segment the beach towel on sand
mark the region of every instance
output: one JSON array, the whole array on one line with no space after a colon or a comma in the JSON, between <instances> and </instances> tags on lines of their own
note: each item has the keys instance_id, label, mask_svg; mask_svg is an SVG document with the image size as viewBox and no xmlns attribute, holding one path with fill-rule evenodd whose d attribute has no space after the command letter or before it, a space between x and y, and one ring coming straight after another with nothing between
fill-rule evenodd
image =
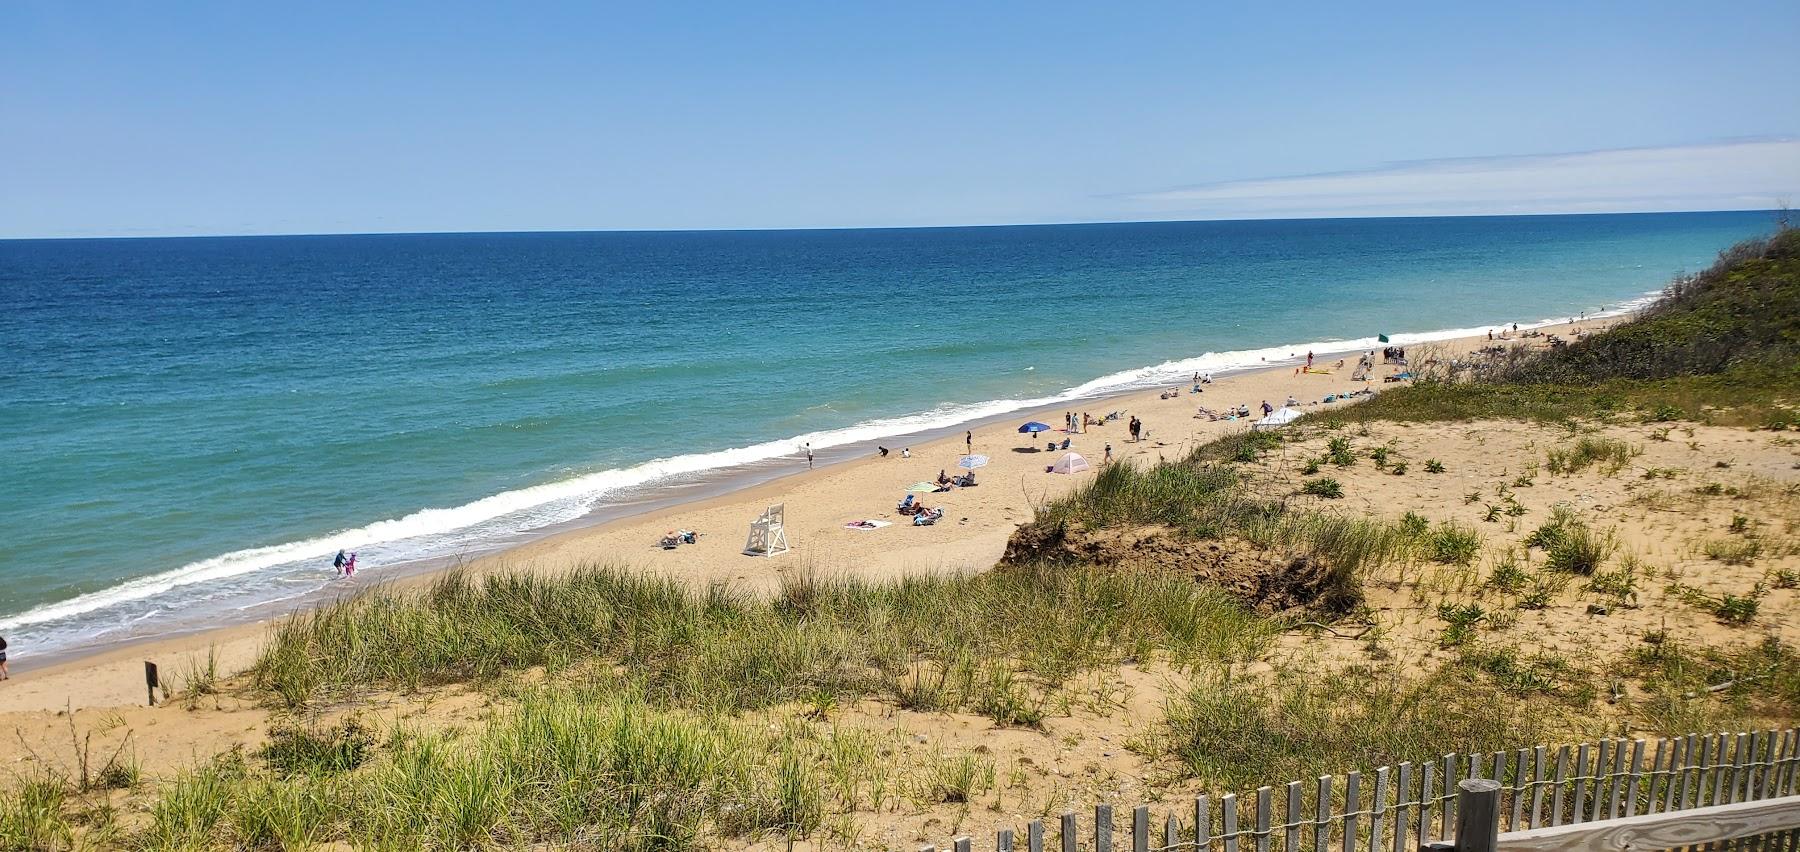
<instances>
[{"instance_id":1,"label":"beach towel on sand","mask_svg":"<svg viewBox=\"0 0 1800 852\"><path fill-rule=\"evenodd\" d=\"M848 529L865 530L870 530L877 529L891 525L891 522L878 520L868 519L848 522L843 526Z\"/></svg>"}]
</instances>

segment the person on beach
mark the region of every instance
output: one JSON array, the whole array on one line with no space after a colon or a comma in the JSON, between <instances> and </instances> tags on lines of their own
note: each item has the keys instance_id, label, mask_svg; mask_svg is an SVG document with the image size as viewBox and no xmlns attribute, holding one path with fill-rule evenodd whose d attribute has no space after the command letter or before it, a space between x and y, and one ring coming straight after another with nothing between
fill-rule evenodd
<instances>
[{"instance_id":1,"label":"person on beach","mask_svg":"<svg viewBox=\"0 0 1800 852\"><path fill-rule=\"evenodd\" d=\"M972 454L972 430L965 432L965 439L966 451L968 454Z\"/></svg>"},{"instance_id":2,"label":"person on beach","mask_svg":"<svg viewBox=\"0 0 1800 852\"><path fill-rule=\"evenodd\" d=\"M878 456L885 459L889 454L889 449L883 446L878 446L877 448Z\"/></svg>"},{"instance_id":3,"label":"person on beach","mask_svg":"<svg viewBox=\"0 0 1800 852\"><path fill-rule=\"evenodd\" d=\"M0 637L0 680L7 680L10 676L7 667L7 655L6 653L7 643L4 637Z\"/></svg>"},{"instance_id":4,"label":"person on beach","mask_svg":"<svg viewBox=\"0 0 1800 852\"><path fill-rule=\"evenodd\" d=\"M907 459L911 458L910 448L903 448L901 455L902 458Z\"/></svg>"},{"instance_id":5,"label":"person on beach","mask_svg":"<svg viewBox=\"0 0 1800 852\"><path fill-rule=\"evenodd\" d=\"M1104 449L1103 464L1109 464L1112 460L1112 456L1113 450L1110 442L1105 444Z\"/></svg>"},{"instance_id":6,"label":"person on beach","mask_svg":"<svg viewBox=\"0 0 1800 852\"><path fill-rule=\"evenodd\" d=\"M804 451L809 470L814 468L814 455L809 443L804 445Z\"/></svg>"},{"instance_id":7,"label":"person on beach","mask_svg":"<svg viewBox=\"0 0 1800 852\"><path fill-rule=\"evenodd\" d=\"M350 551L343 566L343 575L347 578L352 577L356 569L356 564L357 554Z\"/></svg>"},{"instance_id":8,"label":"person on beach","mask_svg":"<svg viewBox=\"0 0 1800 852\"><path fill-rule=\"evenodd\" d=\"M1265 417L1269 416L1274 410L1272 405L1265 399L1261 404L1261 408L1262 412Z\"/></svg>"},{"instance_id":9,"label":"person on beach","mask_svg":"<svg viewBox=\"0 0 1800 852\"><path fill-rule=\"evenodd\" d=\"M346 555L344 550L340 549L337 553L333 561L334 570L337 575L342 575L346 559Z\"/></svg>"},{"instance_id":10,"label":"person on beach","mask_svg":"<svg viewBox=\"0 0 1800 852\"><path fill-rule=\"evenodd\" d=\"M1314 360L1314 353L1309 350L1306 355L1306 368L1310 370L1312 368Z\"/></svg>"}]
</instances>

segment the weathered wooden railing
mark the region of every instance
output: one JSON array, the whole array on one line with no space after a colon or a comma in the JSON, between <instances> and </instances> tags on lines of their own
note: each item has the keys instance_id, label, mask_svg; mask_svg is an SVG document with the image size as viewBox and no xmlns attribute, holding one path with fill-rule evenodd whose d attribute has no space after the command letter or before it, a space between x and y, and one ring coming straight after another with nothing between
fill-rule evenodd
<instances>
[{"instance_id":1,"label":"weathered wooden railing","mask_svg":"<svg viewBox=\"0 0 1800 852\"><path fill-rule=\"evenodd\" d=\"M1085 832L1076 813L1062 813L1052 850L1113 852L1115 829L1128 830L1131 852L1411 852L1416 849L1502 850L1682 848L1754 838L1758 848L1792 849L1800 838L1800 729L1751 733L1691 735L1658 740L1616 740L1550 749L1544 746L1490 754L1446 755L1436 761L1379 768L1372 776L1356 773L1257 789L1252 797L1198 795L1179 814L1137 805L1120 826L1111 805L1097 805ZM1021 839L1008 827L995 833L992 850L1044 852L1048 832L1042 820L1032 820ZM962 835L945 848L954 852L972 852L975 839ZM938 852L933 844L919 852Z\"/></svg>"}]
</instances>

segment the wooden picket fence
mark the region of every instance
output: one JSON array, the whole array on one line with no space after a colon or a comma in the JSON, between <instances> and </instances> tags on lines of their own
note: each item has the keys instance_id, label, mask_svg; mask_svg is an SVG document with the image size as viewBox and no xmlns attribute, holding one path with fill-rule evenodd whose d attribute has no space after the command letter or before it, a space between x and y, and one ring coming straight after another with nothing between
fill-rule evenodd
<instances>
[{"instance_id":1,"label":"wooden picket fence","mask_svg":"<svg viewBox=\"0 0 1800 852\"><path fill-rule=\"evenodd\" d=\"M1410 852L1439 843L1454 849L1667 848L1671 846L1605 845L1648 824L1684 839L1683 848L1728 839L1756 838L1756 848L1791 849L1800 841L1800 728L1777 731L1683 736L1656 740L1609 740L1575 746L1525 748L1489 754L1447 755L1436 761L1379 768L1371 775L1357 772L1259 788L1251 795L1198 796L1178 811L1154 812L1149 804L1130 808L1127 825L1117 825L1113 806L1098 804L1085 828L1075 812L1064 813L1058 822L1053 852L1114 852L1114 829L1128 830L1131 852ZM994 834L995 852L1044 852L1048 838L1043 820L1032 820L1020 838L1009 826ZM1459 798L1481 808L1480 823L1457 844ZM974 838L962 835L943 848L947 852L973 852ZM1668 826L1704 822L1713 828L1668 832ZM1497 836L1497 848L1470 836ZM938 852L939 846L925 845L919 852Z\"/></svg>"}]
</instances>

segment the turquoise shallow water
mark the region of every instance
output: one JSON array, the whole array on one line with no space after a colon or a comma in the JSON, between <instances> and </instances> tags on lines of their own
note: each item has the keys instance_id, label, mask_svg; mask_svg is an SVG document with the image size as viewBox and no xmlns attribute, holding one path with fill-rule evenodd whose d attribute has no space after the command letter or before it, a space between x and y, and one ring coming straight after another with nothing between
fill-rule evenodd
<instances>
[{"instance_id":1,"label":"turquoise shallow water","mask_svg":"<svg viewBox=\"0 0 1800 852\"><path fill-rule=\"evenodd\" d=\"M1772 213L1128 224L848 231L519 234L31 241L0 241L0 629L20 651L56 652L199 623L316 592L332 579L328 559L340 546L358 550L370 577L420 559L478 550L724 469L789 455L802 440L824 449L1167 380L1200 369L1225 370L1330 341L1534 321L1614 308L1708 262L1724 246L1773 229Z\"/></svg>"}]
</instances>

